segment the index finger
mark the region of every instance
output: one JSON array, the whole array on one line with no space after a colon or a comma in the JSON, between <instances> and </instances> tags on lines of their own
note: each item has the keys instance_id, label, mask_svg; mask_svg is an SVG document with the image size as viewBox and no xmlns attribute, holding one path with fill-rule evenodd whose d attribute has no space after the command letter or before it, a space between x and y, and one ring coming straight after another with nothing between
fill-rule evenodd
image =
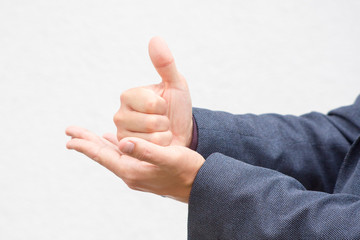
<instances>
[{"instance_id":1,"label":"index finger","mask_svg":"<svg viewBox=\"0 0 360 240\"><path fill-rule=\"evenodd\" d=\"M167 104L166 100L157 94L152 90L145 88L135 88L125 91L121 96L121 105L129 108L132 110L143 113L165 115L167 112Z\"/></svg>"}]
</instances>

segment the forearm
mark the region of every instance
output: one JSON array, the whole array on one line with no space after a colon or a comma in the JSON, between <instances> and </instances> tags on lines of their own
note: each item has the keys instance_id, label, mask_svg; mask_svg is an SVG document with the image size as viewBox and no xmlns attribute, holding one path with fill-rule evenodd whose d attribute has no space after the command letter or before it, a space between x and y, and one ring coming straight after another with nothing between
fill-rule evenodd
<instances>
[{"instance_id":1,"label":"forearm","mask_svg":"<svg viewBox=\"0 0 360 240\"><path fill-rule=\"evenodd\" d=\"M250 164L276 170L297 179L308 189L331 192L341 164L352 142L360 132L360 120L353 124L350 120L357 114L360 119L360 100L356 104L333 111L328 115L314 112L298 117L297 116L272 114L255 115L251 114L235 115L223 112L218 112L195 108L193 110L198 130L198 142L197 151L206 158L214 152L218 152Z\"/></svg>"},{"instance_id":2,"label":"forearm","mask_svg":"<svg viewBox=\"0 0 360 240\"><path fill-rule=\"evenodd\" d=\"M232 159L216 152L210 156L200 170L194 182L189 204L189 239L294 239L352 239L360 239L360 227L357 220L360 216L360 198L354 195L346 194L330 194L306 190L297 180L272 170L254 166Z\"/></svg>"}]
</instances>

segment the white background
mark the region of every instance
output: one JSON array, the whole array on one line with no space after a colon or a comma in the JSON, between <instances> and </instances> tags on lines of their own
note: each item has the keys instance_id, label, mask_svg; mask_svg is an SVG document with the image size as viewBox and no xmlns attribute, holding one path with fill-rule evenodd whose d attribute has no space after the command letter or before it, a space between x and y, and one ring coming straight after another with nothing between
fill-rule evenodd
<instances>
[{"instance_id":1,"label":"white background","mask_svg":"<svg viewBox=\"0 0 360 240\"><path fill-rule=\"evenodd\" d=\"M149 194L129 190L123 182L105 169L80 154L65 149L67 138L64 133L66 126L75 124L85 127L99 134L116 131L111 118L119 106L119 94L128 88L159 82L158 77L147 55L147 43L154 34L164 37L174 54L179 69L189 82L194 106L240 113L261 113L270 112L300 114L314 110L326 113L329 109L352 103L360 91L360 2L356 0L296 0L254 0L250 1L238 0L183 0L179 1L159 0L146 1L126 0L82 0L34 0L30 1L0 0L0 235L0 239L186 239L187 217L187 205Z\"/></svg>"}]
</instances>

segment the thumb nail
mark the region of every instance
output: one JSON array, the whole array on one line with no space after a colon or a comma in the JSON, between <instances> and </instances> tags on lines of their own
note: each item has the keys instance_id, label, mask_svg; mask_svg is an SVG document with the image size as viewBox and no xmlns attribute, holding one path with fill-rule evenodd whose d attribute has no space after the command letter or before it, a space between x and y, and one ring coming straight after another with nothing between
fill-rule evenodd
<instances>
[{"instance_id":1,"label":"thumb nail","mask_svg":"<svg viewBox=\"0 0 360 240\"><path fill-rule=\"evenodd\" d=\"M133 145L135 144L131 142L127 142L122 146L121 151L124 153L131 154L133 151L135 145Z\"/></svg>"}]
</instances>

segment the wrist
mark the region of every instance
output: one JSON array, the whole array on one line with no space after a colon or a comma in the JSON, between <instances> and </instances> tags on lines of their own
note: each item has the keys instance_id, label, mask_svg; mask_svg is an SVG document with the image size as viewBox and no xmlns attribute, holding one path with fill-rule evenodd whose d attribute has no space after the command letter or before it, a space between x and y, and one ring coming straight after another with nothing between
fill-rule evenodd
<instances>
[{"instance_id":1,"label":"wrist","mask_svg":"<svg viewBox=\"0 0 360 240\"><path fill-rule=\"evenodd\" d=\"M187 147L191 149L192 150L196 151L198 143L198 131L196 121L193 115L192 117L191 129L190 134L191 132L188 142Z\"/></svg>"}]
</instances>

